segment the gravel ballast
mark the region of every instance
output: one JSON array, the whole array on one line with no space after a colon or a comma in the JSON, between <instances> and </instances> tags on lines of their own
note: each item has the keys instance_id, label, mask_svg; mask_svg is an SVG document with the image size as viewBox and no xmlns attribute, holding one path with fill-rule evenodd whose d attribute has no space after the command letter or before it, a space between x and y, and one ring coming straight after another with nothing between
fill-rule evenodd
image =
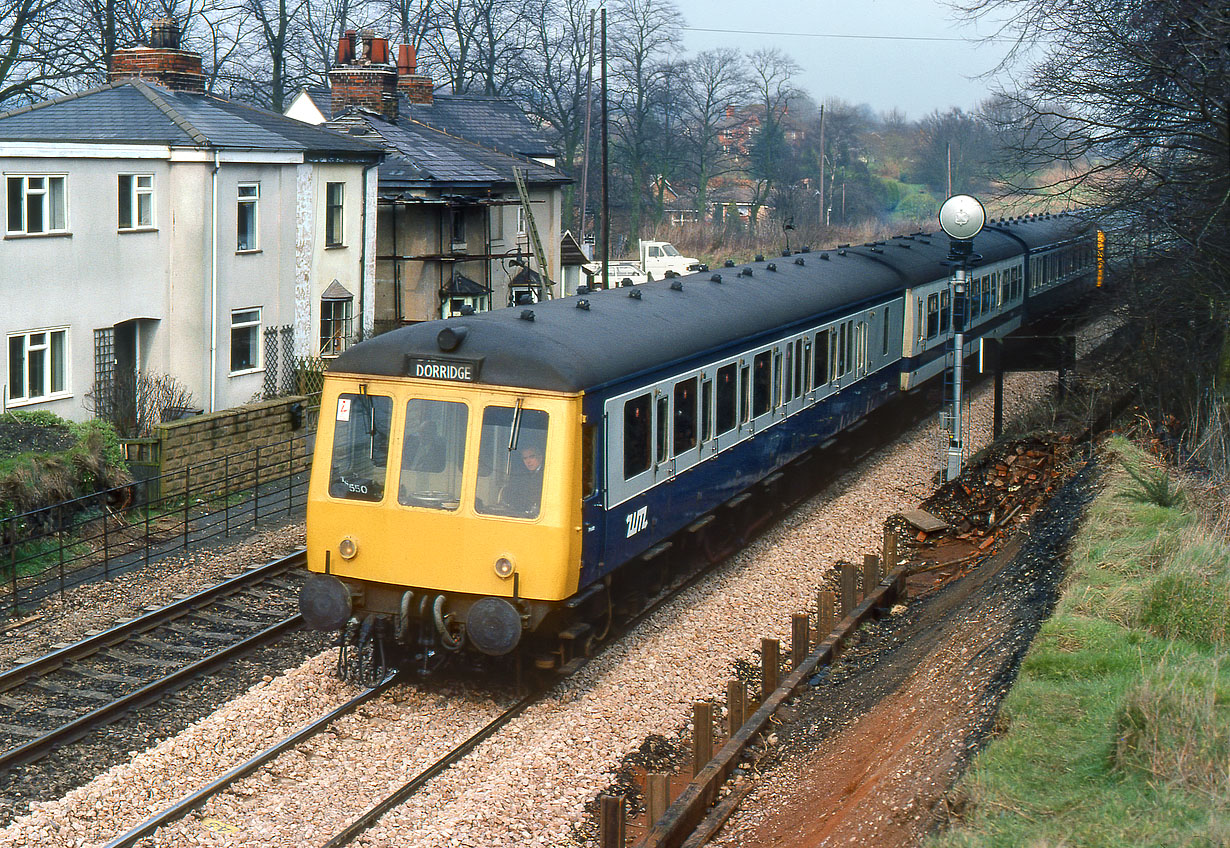
<instances>
[{"instance_id":1,"label":"gravel ballast","mask_svg":"<svg viewBox=\"0 0 1230 848\"><path fill-rule=\"evenodd\" d=\"M368 846L559 846L591 833L584 806L611 783L621 760L653 734L679 739L694 700L719 697L736 661L755 662L760 637L790 638L790 613L810 608L818 586L829 581L833 562L880 550L882 522L891 514L913 507L931 491L943 442L930 421L859 464L684 593L514 721L358 840ZM406 685L348 719L330 737L317 737L208 805L202 813L158 833L149 844L161 846L311 844L325 840L376 799L495 715L504 703L498 695ZM206 719L57 800L40 803L0 833L0 846L77 846L103 843L356 692L331 677L332 652L327 652L283 676L267 681ZM1030 374L1009 376L1004 387L1007 416L1037 400L1054 377ZM975 447L990 440L990 388L973 400L970 442Z\"/></svg>"}]
</instances>

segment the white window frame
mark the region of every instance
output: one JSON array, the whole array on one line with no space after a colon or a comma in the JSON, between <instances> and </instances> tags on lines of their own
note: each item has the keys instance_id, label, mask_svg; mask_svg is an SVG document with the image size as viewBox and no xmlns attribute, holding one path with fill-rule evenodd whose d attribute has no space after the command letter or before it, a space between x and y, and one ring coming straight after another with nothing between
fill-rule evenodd
<instances>
[{"instance_id":1,"label":"white window frame","mask_svg":"<svg viewBox=\"0 0 1230 848\"><path fill-rule=\"evenodd\" d=\"M262 351L262 307L256 306L231 310L229 376L238 376L263 370ZM235 335L237 331L246 331L252 333L254 350L253 365L236 369L234 361L234 351ZM248 318L240 321L235 320L251 313L255 313L255 319Z\"/></svg>"},{"instance_id":2,"label":"white window frame","mask_svg":"<svg viewBox=\"0 0 1230 848\"><path fill-rule=\"evenodd\" d=\"M325 248L345 247L345 195L346 183L339 181L326 182L325 199ZM332 193L336 190L340 196L338 202L334 205ZM336 207L336 224L334 224L334 211Z\"/></svg>"},{"instance_id":3,"label":"white window frame","mask_svg":"<svg viewBox=\"0 0 1230 848\"><path fill-rule=\"evenodd\" d=\"M259 202L260 198L260 182L242 182L237 185L236 253L243 253L256 252L260 250L259 228L260 220ZM244 216L245 205L251 207L251 243L245 246L241 241L242 232L241 227ZM244 193L250 190L250 194Z\"/></svg>"},{"instance_id":4,"label":"white window frame","mask_svg":"<svg viewBox=\"0 0 1230 848\"><path fill-rule=\"evenodd\" d=\"M6 209L5 214L6 234L19 236L59 234L68 232L67 175L61 173L53 174L5 173L5 187ZM28 218L30 198L38 195L43 196L41 219L38 223L39 229L32 230ZM12 184L20 180L20 222L17 228L12 228ZM55 197L52 188L52 182L59 182L59 210L60 226L55 226L56 222L53 212L53 201ZM41 187L31 188L31 180L40 180L44 182Z\"/></svg>"},{"instance_id":5,"label":"white window frame","mask_svg":"<svg viewBox=\"0 0 1230 848\"><path fill-rule=\"evenodd\" d=\"M128 215L128 226L124 225L122 217L117 220L117 229L122 232L150 230L155 228L154 189L153 190L154 177L153 173L120 173L117 179L118 202L126 206ZM140 217L143 198L147 202L148 222L141 222ZM127 193L124 190L124 180L128 181Z\"/></svg>"},{"instance_id":6,"label":"white window frame","mask_svg":"<svg viewBox=\"0 0 1230 848\"><path fill-rule=\"evenodd\" d=\"M338 356L348 348L353 334L353 297L342 299L321 299L321 335L322 339L319 354L323 358L332 358ZM339 304L344 304L342 317L326 317L326 308L330 309Z\"/></svg>"},{"instance_id":7,"label":"white window frame","mask_svg":"<svg viewBox=\"0 0 1230 848\"><path fill-rule=\"evenodd\" d=\"M6 341L7 368L5 372L8 406L18 406L45 402L71 396L70 376L69 327L53 327L8 334ZM30 363L32 353L43 358L41 392L36 395L31 394ZM14 393L12 377L14 341L21 342L22 394ZM54 358L56 347L53 343L53 336L61 336L60 352L62 388L54 391L53 376L56 363ZM34 336L44 336L41 342L31 342Z\"/></svg>"}]
</instances>

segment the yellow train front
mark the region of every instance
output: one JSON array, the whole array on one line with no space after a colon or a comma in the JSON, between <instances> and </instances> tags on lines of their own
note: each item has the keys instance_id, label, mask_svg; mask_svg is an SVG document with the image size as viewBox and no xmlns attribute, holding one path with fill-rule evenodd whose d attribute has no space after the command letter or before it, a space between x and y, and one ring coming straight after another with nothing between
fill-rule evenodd
<instances>
[{"instance_id":1,"label":"yellow train front","mask_svg":"<svg viewBox=\"0 0 1230 848\"><path fill-rule=\"evenodd\" d=\"M456 357L418 356L387 348L380 337L345 354L326 375L307 510L308 583L299 598L306 624L313 629L343 629L341 671L346 677L373 678L391 659L391 649L409 653L427 667L447 652L468 649L490 656L506 656L577 590L581 557L581 429L580 394L504 387L478 381L484 362Z\"/></svg>"}]
</instances>

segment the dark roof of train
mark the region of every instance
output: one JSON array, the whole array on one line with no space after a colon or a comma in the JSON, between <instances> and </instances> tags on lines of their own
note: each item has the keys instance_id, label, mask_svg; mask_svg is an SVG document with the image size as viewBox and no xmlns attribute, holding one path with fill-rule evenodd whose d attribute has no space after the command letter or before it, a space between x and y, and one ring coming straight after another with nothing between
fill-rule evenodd
<instances>
[{"instance_id":1,"label":"dark roof of train","mask_svg":"<svg viewBox=\"0 0 1230 848\"><path fill-rule=\"evenodd\" d=\"M393 377L406 376L408 359L481 361L478 383L567 392L583 391L778 329L897 293L905 287L945 277L948 240L942 233L900 237L872 244L779 257L654 282L477 314L421 323L382 334L349 349L336 359L330 371ZM1020 244L996 228L988 228L974 242L985 264L1020 253ZM1041 233L1032 221L1006 228L1026 239L1059 240L1072 230L1072 217L1065 226L1049 221ZM465 336L456 350L443 351L437 341L441 330L465 327ZM520 317L527 310L533 311L533 321ZM577 307L580 300L588 300L588 310ZM721 276L720 284L710 280L715 273ZM747 267L753 276L738 276Z\"/></svg>"}]
</instances>

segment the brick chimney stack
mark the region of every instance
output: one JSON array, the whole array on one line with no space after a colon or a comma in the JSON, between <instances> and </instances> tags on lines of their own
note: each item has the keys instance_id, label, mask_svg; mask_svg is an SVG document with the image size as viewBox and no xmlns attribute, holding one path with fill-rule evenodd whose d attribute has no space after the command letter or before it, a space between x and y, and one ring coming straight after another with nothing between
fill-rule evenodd
<instances>
[{"instance_id":1,"label":"brick chimney stack","mask_svg":"<svg viewBox=\"0 0 1230 848\"><path fill-rule=\"evenodd\" d=\"M397 69L388 64L388 39L377 38L372 30L366 29L359 33L348 29L339 40L335 67L329 73L331 89L331 109L335 115L349 107L359 107L378 113L390 121L396 121L398 114L397 86L398 80Z\"/></svg>"},{"instance_id":2,"label":"brick chimney stack","mask_svg":"<svg viewBox=\"0 0 1230 848\"><path fill-rule=\"evenodd\" d=\"M398 88L406 97L410 104L431 105L433 101L433 85L432 78L428 75L418 75L416 51L413 45L403 44L398 47Z\"/></svg>"},{"instance_id":3,"label":"brick chimney stack","mask_svg":"<svg viewBox=\"0 0 1230 848\"><path fill-rule=\"evenodd\" d=\"M180 30L172 19L159 19L150 22L150 45L118 50L111 56L108 81L113 82L131 78L139 78L160 84L170 89L204 94L206 78L202 70L202 58L196 52L180 50Z\"/></svg>"}]
</instances>

